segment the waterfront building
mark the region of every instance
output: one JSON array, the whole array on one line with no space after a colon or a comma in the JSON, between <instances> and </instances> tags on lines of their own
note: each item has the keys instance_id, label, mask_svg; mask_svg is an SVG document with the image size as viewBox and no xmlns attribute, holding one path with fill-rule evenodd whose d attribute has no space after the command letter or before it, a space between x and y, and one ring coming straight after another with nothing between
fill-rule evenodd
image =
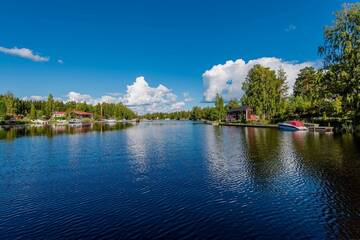
<instances>
[{"instance_id":1,"label":"waterfront building","mask_svg":"<svg viewBox=\"0 0 360 240\"><path fill-rule=\"evenodd\" d=\"M228 111L226 118L226 121L230 122L233 121L243 121L247 122L252 121L258 121L259 119L259 117L257 115L253 114L253 109L247 106L240 106L242 107L232 109Z\"/></svg>"}]
</instances>

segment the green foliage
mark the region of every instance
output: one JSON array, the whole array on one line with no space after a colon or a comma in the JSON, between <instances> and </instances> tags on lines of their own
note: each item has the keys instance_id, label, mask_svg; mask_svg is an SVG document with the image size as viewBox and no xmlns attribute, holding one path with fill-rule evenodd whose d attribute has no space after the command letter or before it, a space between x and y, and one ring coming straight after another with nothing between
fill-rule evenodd
<instances>
[{"instance_id":1,"label":"green foliage","mask_svg":"<svg viewBox=\"0 0 360 240\"><path fill-rule=\"evenodd\" d=\"M12 93L9 92L5 93L2 97L3 101L5 105L6 111L6 115L10 115L14 114L15 111L13 110L15 109L14 102L14 97Z\"/></svg>"},{"instance_id":2,"label":"green foliage","mask_svg":"<svg viewBox=\"0 0 360 240\"><path fill-rule=\"evenodd\" d=\"M356 3L352 4L344 4L343 9L336 13L336 18L333 24L325 28L324 34L325 44L319 48L320 55L324 56L324 64L326 71L323 79L324 83L323 85L329 96L334 99L339 96L343 98L342 107L347 112L345 113L352 116L356 122L360 122L360 3Z\"/></svg>"},{"instance_id":3,"label":"green foliage","mask_svg":"<svg viewBox=\"0 0 360 240\"><path fill-rule=\"evenodd\" d=\"M36 113L37 118L42 119L46 118L45 117L44 112L43 110L37 110Z\"/></svg>"},{"instance_id":4,"label":"green foliage","mask_svg":"<svg viewBox=\"0 0 360 240\"><path fill-rule=\"evenodd\" d=\"M306 67L302 69L301 70L296 79L293 91L294 92L294 96L300 96L312 98L317 97L313 95L318 91L319 82L320 78L320 73L312 67Z\"/></svg>"},{"instance_id":5,"label":"green foliage","mask_svg":"<svg viewBox=\"0 0 360 240\"><path fill-rule=\"evenodd\" d=\"M184 120L191 120L195 121L199 120L222 121L224 120L228 109L235 106L238 106L238 101L235 99L231 100L227 106L225 106L223 98L219 95L217 95L215 101L215 107L206 107L202 108L197 106L193 107L191 111L170 112L168 113L151 113L141 116L145 119L155 120L160 119Z\"/></svg>"},{"instance_id":6,"label":"green foliage","mask_svg":"<svg viewBox=\"0 0 360 240\"><path fill-rule=\"evenodd\" d=\"M255 110L256 114L260 116L262 119L267 120L271 119L277 115L283 105L282 102L285 98L286 90L285 82L286 84L286 76L281 70L278 77L275 72L269 68L259 65L255 65L249 72L244 83L242 87L244 91L244 95L241 100L242 104L249 106Z\"/></svg>"},{"instance_id":7,"label":"green foliage","mask_svg":"<svg viewBox=\"0 0 360 240\"><path fill-rule=\"evenodd\" d=\"M193 107L193 108L190 114L190 119L193 120L199 120L203 119L203 112L201 108L199 107Z\"/></svg>"},{"instance_id":8,"label":"green foliage","mask_svg":"<svg viewBox=\"0 0 360 240\"><path fill-rule=\"evenodd\" d=\"M6 113L6 105L3 99L1 97L0 99L0 117L3 118L5 117Z\"/></svg>"},{"instance_id":9,"label":"green foliage","mask_svg":"<svg viewBox=\"0 0 360 240\"><path fill-rule=\"evenodd\" d=\"M331 105L333 106L331 106L333 111L336 116L340 116L340 115L342 112L342 98L343 97L340 96L336 97L334 101L333 100Z\"/></svg>"},{"instance_id":10,"label":"green foliage","mask_svg":"<svg viewBox=\"0 0 360 240\"><path fill-rule=\"evenodd\" d=\"M52 95L50 93L47 99L47 101L45 105L45 114L47 118L50 118L54 110L54 99Z\"/></svg>"},{"instance_id":11,"label":"green foliage","mask_svg":"<svg viewBox=\"0 0 360 240\"><path fill-rule=\"evenodd\" d=\"M142 116L142 118L152 120L161 120L165 119L178 120L185 120L189 119L194 120L198 120L201 118L197 119L193 119L192 116L192 112L190 111L180 111L176 112L172 112L166 113L161 112L153 113L149 113Z\"/></svg>"},{"instance_id":12,"label":"green foliage","mask_svg":"<svg viewBox=\"0 0 360 240\"><path fill-rule=\"evenodd\" d=\"M36 119L36 111L35 106L32 102L30 112L28 116L29 118L29 119L33 120Z\"/></svg>"},{"instance_id":13,"label":"green foliage","mask_svg":"<svg viewBox=\"0 0 360 240\"><path fill-rule=\"evenodd\" d=\"M132 119L137 117L137 115L131 110L121 103L100 103L95 106L93 106L85 104L77 104L76 107L82 111L86 111L93 112L95 116L96 119L106 118L123 119Z\"/></svg>"},{"instance_id":14,"label":"green foliage","mask_svg":"<svg viewBox=\"0 0 360 240\"><path fill-rule=\"evenodd\" d=\"M223 99L219 94L217 94L215 100L215 109L214 116L216 115L215 119L218 121L221 121L225 119L226 111L224 104L224 100Z\"/></svg>"},{"instance_id":15,"label":"green foliage","mask_svg":"<svg viewBox=\"0 0 360 240\"><path fill-rule=\"evenodd\" d=\"M184 120L191 120L195 121L199 120L222 121L224 120L228 109L231 107L238 106L238 102L235 98L228 103L232 105L225 106L223 98L218 94L217 95L214 104L216 105L213 107L206 107L202 108L197 106L193 107L191 111L170 112L168 113L151 113L141 116L145 119L155 120L160 119Z\"/></svg>"},{"instance_id":16,"label":"green foliage","mask_svg":"<svg viewBox=\"0 0 360 240\"><path fill-rule=\"evenodd\" d=\"M282 67L277 71L277 78L279 86L279 88L278 86L280 94L279 96L282 98L286 97L288 92L287 78L287 77L286 73Z\"/></svg>"},{"instance_id":17,"label":"green foliage","mask_svg":"<svg viewBox=\"0 0 360 240\"><path fill-rule=\"evenodd\" d=\"M228 111L229 110L234 109L240 107L240 104L238 100L236 99L231 99L228 103L226 107Z\"/></svg>"},{"instance_id":18,"label":"green foliage","mask_svg":"<svg viewBox=\"0 0 360 240\"><path fill-rule=\"evenodd\" d=\"M78 110L93 113L96 119L101 119L101 109L100 104L96 105L96 106L85 103L66 102L54 100L53 96L50 94L48 97L47 101L40 101L24 100L14 97L14 95L10 93L3 94L5 95L0 95L0 116L11 116L15 114L25 116L30 119L34 119L39 118L49 119L52 115L54 111L63 111L69 113L74 110ZM130 109L125 106L121 103L102 103L103 112L102 113L104 118L128 119L132 119L137 117L136 113L135 113Z\"/></svg>"}]
</instances>

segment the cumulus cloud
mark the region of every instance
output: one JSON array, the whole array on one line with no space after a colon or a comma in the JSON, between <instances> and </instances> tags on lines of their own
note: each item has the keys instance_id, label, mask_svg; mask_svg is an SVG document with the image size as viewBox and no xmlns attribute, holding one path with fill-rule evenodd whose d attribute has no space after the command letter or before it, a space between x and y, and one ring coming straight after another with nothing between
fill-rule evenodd
<instances>
[{"instance_id":1,"label":"cumulus cloud","mask_svg":"<svg viewBox=\"0 0 360 240\"><path fill-rule=\"evenodd\" d=\"M106 95L102 96L98 98L95 98L88 94L83 94L76 92L72 91L67 94L67 99L63 101L68 102L86 103L95 105L99 103L116 103L121 102L121 98L120 97L118 98L112 96Z\"/></svg>"},{"instance_id":2,"label":"cumulus cloud","mask_svg":"<svg viewBox=\"0 0 360 240\"><path fill-rule=\"evenodd\" d=\"M133 84L127 86L127 90L125 94L121 94L116 92L107 94L97 98L87 94L71 91L62 99L57 97L57 100L65 102L72 102L83 103L83 102L94 105L101 103L118 103L120 102L129 107L140 114L155 112L162 112L179 111L184 109L189 101L193 101L188 93L183 93L183 100L178 100L176 94L172 90L161 84L156 87L150 87L144 77L140 76L135 81ZM30 97L25 97L22 99L31 100L37 100L39 101L48 99L47 97L39 96L32 96Z\"/></svg>"},{"instance_id":3,"label":"cumulus cloud","mask_svg":"<svg viewBox=\"0 0 360 240\"><path fill-rule=\"evenodd\" d=\"M77 92L72 91L67 94L67 100L65 101L73 102L82 103L80 102L85 102L90 104L94 104L94 100L90 95L86 94L82 94Z\"/></svg>"},{"instance_id":4,"label":"cumulus cloud","mask_svg":"<svg viewBox=\"0 0 360 240\"><path fill-rule=\"evenodd\" d=\"M48 57L44 57L33 53L33 51L29 49L25 48L16 48L18 47L10 48L0 47L0 52L4 53L5 54L16 56L24 58L29 59L36 62L46 62L50 60L50 58Z\"/></svg>"},{"instance_id":5,"label":"cumulus cloud","mask_svg":"<svg viewBox=\"0 0 360 240\"><path fill-rule=\"evenodd\" d=\"M164 112L176 110L179 110L185 106L185 103L181 101L177 101L177 97L172 90L161 84L156 87L151 87L147 82L143 76L141 76L136 78L135 82L132 85L128 85L126 93L122 98L122 102L136 111L140 113L155 112L161 111Z\"/></svg>"},{"instance_id":6,"label":"cumulus cloud","mask_svg":"<svg viewBox=\"0 0 360 240\"><path fill-rule=\"evenodd\" d=\"M243 94L242 85L249 71L254 65L259 64L272 69L277 70L281 68L287 73L287 82L291 90L295 82L297 75L301 69L307 66L316 66L317 62L304 62L302 63L285 61L279 58L271 57L265 57L245 62L242 58L235 61L228 61L224 64L215 65L210 69L204 72L202 76L203 78L204 91L203 93L204 101L209 102L214 101L217 93L223 96L225 100L229 100L233 98L240 98Z\"/></svg>"},{"instance_id":7,"label":"cumulus cloud","mask_svg":"<svg viewBox=\"0 0 360 240\"><path fill-rule=\"evenodd\" d=\"M167 102L171 102L176 100L176 96L172 92L170 89L161 84L157 87L150 87L142 75L141 77L136 78L135 82L131 85L127 85L127 91L124 97L124 101L127 105L132 106L149 105L155 103Z\"/></svg>"},{"instance_id":8,"label":"cumulus cloud","mask_svg":"<svg viewBox=\"0 0 360 240\"><path fill-rule=\"evenodd\" d=\"M121 98L117 98L112 96L107 95L103 95L105 96L102 96L98 99L95 101L98 103L116 103L121 102Z\"/></svg>"},{"instance_id":9,"label":"cumulus cloud","mask_svg":"<svg viewBox=\"0 0 360 240\"><path fill-rule=\"evenodd\" d=\"M60 64L63 64L65 62L61 59L59 59L56 61Z\"/></svg>"},{"instance_id":10,"label":"cumulus cloud","mask_svg":"<svg viewBox=\"0 0 360 240\"><path fill-rule=\"evenodd\" d=\"M184 101L179 101L181 102L177 102L170 105L171 110L174 111L178 111L183 110L186 104Z\"/></svg>"}]
</instances>

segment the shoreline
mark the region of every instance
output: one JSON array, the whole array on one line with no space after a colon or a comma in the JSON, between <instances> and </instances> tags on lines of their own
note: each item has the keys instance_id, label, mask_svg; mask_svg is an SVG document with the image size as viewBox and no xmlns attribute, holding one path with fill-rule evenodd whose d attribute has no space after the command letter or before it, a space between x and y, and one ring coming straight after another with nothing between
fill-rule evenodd
<instances>
[{"instance_id":1,"label":"shoreline","mask_svg":"<svg viewBox=\"0 0 360 240\"><path fill-rule=\"evenodd\" d=\"M199 121L195 121L189 120L192 121L194 125L195 124L204 124L216 126L223 126L242 127L263 128L279 129L278 124L251 124L247 123L231 122L218 122L205 120ZM10 128L12 127L16 128L20 127L39 126L61 126L72 125L70 124L61 124L51 123L39 125L34 124L30 123L22 123L20 124L0 124L0 127L6 128ZM331 133L335 132L333 127L319 126L308 126L309 132L318 132ZM93 121L91 122L81 123L82 125L91 124L108 124L107 122L103 121ZM137 121L132 120L128 120L124 121L120 120L115 122L115 124L120 123L134 123ZM182 120L174 120L177 121L184 121ZM142 121L145 122L147 121Z\"/></svg>"},{"instance_id":2,"label":"shoreline","mask_svg":"<svg viewBox=\"0 0 360 240\"><path fill-rule=\"evenodd\" d=\"M278 125L276 124L255 124L239 123L224 122L220 122L219 125L224 126L234 126L245 127L249 127L266 128L278 128Z\"/></svg>"}]
</instances>

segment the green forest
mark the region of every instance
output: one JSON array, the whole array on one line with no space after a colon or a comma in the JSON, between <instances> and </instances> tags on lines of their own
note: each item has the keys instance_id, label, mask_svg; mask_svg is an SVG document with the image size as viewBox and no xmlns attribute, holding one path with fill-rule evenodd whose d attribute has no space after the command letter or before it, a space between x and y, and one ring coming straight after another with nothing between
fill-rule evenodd
<instances>
[{"instance_id":1,"label":"green forest","mask_svg":"<svg viewBox=\"0 0 360 240\"><path fill-rule=\"evenodd\" d=\"M135 113L121 103L100 103L96 105L87 104L87 103L66 102L54 100L53 96L50 94L46 101L42 101L24 100L16 97L10 93L6 93L0 96L0 118L3 122L14 117L12 116L17 116L24 117L24 120L45 119L50 119L54 111L58 111L69 112L76 110L88 112L93 113L95 119L105 118L128 119L132 119L137 117L136 113Z\"/></svg>"}]
</instances>

